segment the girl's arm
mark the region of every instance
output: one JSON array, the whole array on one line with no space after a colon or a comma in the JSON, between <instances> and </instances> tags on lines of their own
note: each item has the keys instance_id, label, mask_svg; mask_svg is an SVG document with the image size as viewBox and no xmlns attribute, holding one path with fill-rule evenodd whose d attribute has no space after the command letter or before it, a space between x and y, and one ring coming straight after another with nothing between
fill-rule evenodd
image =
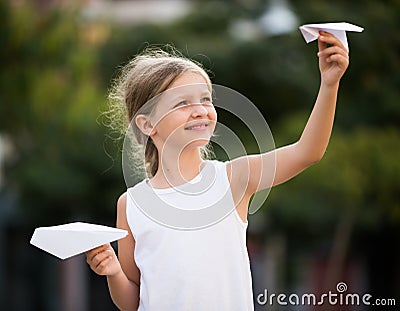
<instances>
[{"instance_id":1,"label":"girl's arm","mask_svg":"<svg viewBox=\"0 0 400 311\"><path fill-rule=\"evenodd\" d=\"M103 245L86 253L88 263L94 272L100 275L106 275L109 289L111 297L116 306L121 310L137 310L139 302L139 287L140 273L136 265L133 257L135 242L126 219L126 192L119 199L117 205L117 227L129 231L128 236L118 241L118 259L110 244Z\"/></svg>"},{"instance_id":2,"label":"girl's arm","mask_svg":"<svg viewBox=\"0 0 400 311\"><path fill-rule=\"evenodd\" d=\"M263 154L247 156L236 159L231 162L232 180L235 184L245 188L245 194L252 194L257 191L263 189L282 183L295 176L308 167L321 159L327 147L331 133L333 124L338 89L340 80L347 68L349 63L349 59L347 51L338 39L334 36L325 32L320 32L318 43L319 52L318 53L321 76L321 83L318 95L312 112L300 138L296 143ZM275 175L272 173L275 165Z\"/></svg>"}]
</instances>

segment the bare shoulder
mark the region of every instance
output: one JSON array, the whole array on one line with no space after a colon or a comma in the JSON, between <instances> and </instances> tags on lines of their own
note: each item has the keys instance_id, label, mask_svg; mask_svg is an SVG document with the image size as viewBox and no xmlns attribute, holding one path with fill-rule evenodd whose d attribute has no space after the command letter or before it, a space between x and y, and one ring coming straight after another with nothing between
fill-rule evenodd
<instances>
[{"instance_id":1,"label":"bare shoulder","mask_svg":"<svg viewBox=\"0 0 400 311\"><path fill-rule=\"evenodd\" d=\"M121 194L117 201L117 227L123 229L127 230L130 232L129 224L128 223L126 211L127 207L127 192L123 192L125 193Z\"/></svg>"},{"instance_id":2,"label":"bare shoulder","mask_svg":"<svg viewBox=\"0 0 400 311\"><path fill-rule=\"evenodd\" d=\"M117 227L124 229L129 229L126 213L127 203L127 192L125 192L119 196L117 203Z\"/></svg>"},{"instance_id":3,"label":"bare shoulder","mask_svg":"<svg viewBox=\"0 0 400 311\"><path fill-rule=\"evenodd\" d=\"M118 199L117 203L117 207L118 211L122 211L125 212L126 210L127 194L127 192L125 192L121 194Z\"/></svg>"},{"instance_id":4,"label":"bare shoulder","mask_svg":"<svg viewBox=\"0 0 400 311\"><path fill-rule=\"evenodd\" d=\"M117 205L117 227L128 231L127 237L118 241L118 255L121 266L123 270L129 279L139 285L140 275L140 271L136 265L135 260L133 255L136 242L132 234L131 229L128 223L127 218L126 210L127 206L127 192L125 192L118 198Z\"/></svg>"},{"instance_id":5,"label":"bare shoulder","mask_svg":"<svg viewBox=\"0 0 400 311\"><path fill-rule=\"evenodd\" d=\"M230 182L232 188L236 189L239 188L245 191L247 191L248 184L249 166L249 160L245 157L240 157L227 162L227 170L228 178Z\"/></svg>"},{"instance_id":6,"label":"bare shoulder","mask_svg":"<svg viewBox=\"0 0 400 311\"><path fill-rule=\"evenodd\" d=\"M226 171L230 185L232 195L236 209L239 215L243 222L247 221L248 206L251 194L248 190L247 177L245 167L247 163L241 159L239 160L235 159L235 160L227 162L226 167Z\"/></svg>"}]
</instances>

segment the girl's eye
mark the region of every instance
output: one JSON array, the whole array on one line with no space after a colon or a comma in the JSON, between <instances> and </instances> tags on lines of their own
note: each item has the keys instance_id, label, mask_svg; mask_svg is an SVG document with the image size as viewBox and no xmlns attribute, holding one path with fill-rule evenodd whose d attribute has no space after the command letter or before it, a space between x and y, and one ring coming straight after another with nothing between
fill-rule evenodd
<instances>
[{"instance_id":1,"label":"girl's eye","mask_svg":"<svg viewBox=\"0 0 400 311\"><path fill-rule=\"evenodd\" d=\"M188 106L192 103L191 102L187 100L183 100L181 101L172 108L177 108L181 107ZM212 105L212 101L210 97L207 96L202 98L201 97L200 102L201 104L210 105Z\"/></svg>"},{"instance_id":2,"label":"girl's eye","mask_svg":"<svg viewBox=\"0 0 400 311\"><path fill-rule=\"evenodd\" d=\"M188 105L188 102L186 101L182 101L180 102L173 107L175 108L180 107Z\"/></svg>"},{"instance_id":3,"label":"girl's eye","mask_svg":"<svg viewBox=\"0 0 400 311\"><path fill-rule=\"evenodd\" d=\"M210 104L212 104L212 101L210 97L204 97L201 99L201 103Z\"/></svg>"}]
</instances>

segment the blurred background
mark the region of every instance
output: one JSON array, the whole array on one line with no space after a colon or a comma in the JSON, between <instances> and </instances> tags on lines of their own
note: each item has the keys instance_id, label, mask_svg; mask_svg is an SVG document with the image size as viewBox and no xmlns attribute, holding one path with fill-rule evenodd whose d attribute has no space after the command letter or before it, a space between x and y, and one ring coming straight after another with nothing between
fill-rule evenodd
<instances>
[{"instance_id":1,"label":"blurred background","mask_svg":"<svg viewBox=\"0 0 400 311\"><path fill-rule=\"evenodd\" d=\"M277 147L294 142L300 135L314 103L319 85L316 42L306 45L297 27L307 23L346 21L365 27L364 33L349 33L351 62L341 86L333 135L326 154L321 162L287 183L273 189L263 207L249 218L248 241L255 297L266 289L271 293L319 293L336 292L336 284L341 281L348 285L347 293L371 294L373 298L394 299L400 303L400 1L244 0L229 1L25 0L0 0L0 58L1 66L0 89L0 310L42 310L82 311L87 310L116 310L111 301L105 278L97 276L88 268L83 255L62 261L28 244L35 227L82 221L115 226L116 200L126 189L121 168L121 141L116 140L117 134L110 131L102 114L107 108L107 92L118 68L147 46L171 44L212 71L212 82L229 87L245 95L260 109L270 126ZM374 307L337 306L337 310L370 310ZM287 306L284 310L312 310L310 306ZM232 115L218 120L234 127ZM255 149L250 140L246 140L249 152ZM266 310L267 306L255 304L256 310ZM276 302L269 310L279 310Z\"/></svg>"}]
</instances>

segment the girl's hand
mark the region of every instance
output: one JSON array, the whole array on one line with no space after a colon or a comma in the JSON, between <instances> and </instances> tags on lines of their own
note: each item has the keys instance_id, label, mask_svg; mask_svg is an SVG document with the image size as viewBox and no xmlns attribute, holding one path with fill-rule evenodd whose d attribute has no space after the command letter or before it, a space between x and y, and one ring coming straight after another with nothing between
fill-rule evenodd
<instances>
[{"instance_id":1,"label":"girl's hand","mask_svg":"<svg viewBox=\"0 0 400 311\"><path fill-rule=\"evenodd\" d=\"M334 85L338 83L346 70L349 64L349 58L348 53L346 49L340 41L335 36L331 34L326 32L320 31L320 35L318 39L318 45L319 51L318 53L321 76L322 81L328 85Z\"/></svg>"},{"instance_id":2,"label":"girl's hand","mask_svg":"<svg viewBox=\"0 0 400 311\"><path fill-rule=\"evenodd\" d=\"M113 276L118 274L118 273L122 272L122 269L118 259L113 249L110 244L106 244L99 247L93 249L87 252L86 253L87 262L92 270L99 275Z\"/></svg>"}]
</instances>

